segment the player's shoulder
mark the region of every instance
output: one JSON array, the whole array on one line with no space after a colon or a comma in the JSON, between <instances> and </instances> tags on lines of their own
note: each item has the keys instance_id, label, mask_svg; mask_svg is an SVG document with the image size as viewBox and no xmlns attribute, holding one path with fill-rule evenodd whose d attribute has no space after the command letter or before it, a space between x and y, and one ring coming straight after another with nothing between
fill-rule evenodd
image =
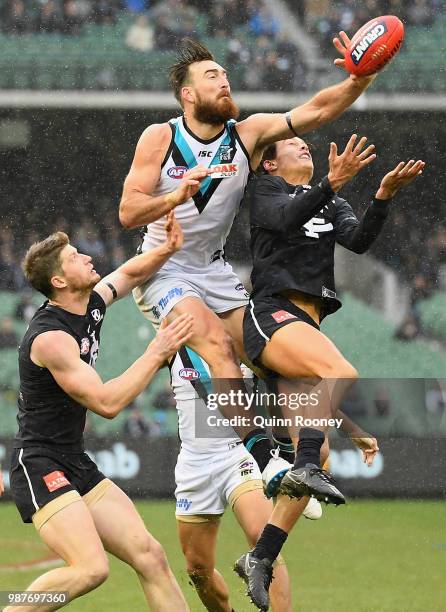
<instances>
[{"instance_id":1,"label":"player's shoulder","mask_svg":"<svg viewBox=\"0 0 446 612\"><path fill-rule=\"evenodd\" d=\"M253 188L257 190L269 190L277 192L279 190L286 191L286 183L282 177L268 174L264 173L265 174L257 175L253 182Z\"/></svg>"},{"instance_id":2,"label":"player's shoulder","mask_svg":"<svg viewBox=\"0 0 446 612\"><path fill-rule=\"evenodd\" d=\"M101 294L97 289L97 284L96 287L92 290L89 301L87 309L90 314L96 319L98 315L96 315L96 311L99 311L99 314L103 315L105 313L107 306L105 301Z\"/></svg>"},{"instance_id":3,"label":"player's shoulder","mask_svg":"<svg viewBox=\"0 0 446 612\"><path fill-rule=\"evenodd\" d=\"M155 123L148 126L142 133L139 140L139 145L152 144L150 145L156 144L161 145L165 143L169 142L172 136L172 129L175 119L167 122L161 123Z\"/></svg>"}]
</instances>

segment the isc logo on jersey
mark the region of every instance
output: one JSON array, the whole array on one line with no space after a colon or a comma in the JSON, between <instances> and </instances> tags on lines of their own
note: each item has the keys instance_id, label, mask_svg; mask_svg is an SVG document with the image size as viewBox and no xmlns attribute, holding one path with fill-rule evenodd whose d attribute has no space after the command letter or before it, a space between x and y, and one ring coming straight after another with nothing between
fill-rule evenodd
<instances>
[{"instance_id":1,"label":"isc logo on jersey","mask_svg":"<svg viewBox=\"0 0 446 612\"><path fill-rule=\"evenodd\" d=\"M179 371L179 376L184 380L190 381L199 379L200 377L200 373L196 370L192 368L184 368Z\"/></svg>"},{"instance_id":2,"label":"isc logo on jersey","mask_svg":"<svg viewBox=\"0 0 446 612\"><path fill-rule=\"evenodd\" d=\"M170 178L177 179L182 179L183 175L188 171L188 168L183 166L175 166L168 169L167 173Z\"/></svg>"}]
</instances>

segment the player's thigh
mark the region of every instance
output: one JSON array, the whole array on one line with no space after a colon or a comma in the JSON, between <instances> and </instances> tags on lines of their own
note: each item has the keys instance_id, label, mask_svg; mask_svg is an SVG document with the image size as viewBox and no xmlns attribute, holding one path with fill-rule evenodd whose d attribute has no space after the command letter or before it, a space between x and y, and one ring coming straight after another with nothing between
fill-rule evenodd
<instances>
[{"instance_id":1,"label":"player's thigh","mask_svg":"<svg viewBox=\"0 0 446 612\"><path fill-rule=\"evenodd\" d=\"M212 520L196 523L177 520L178 532L180 543L187 563L188 571L195 571L199 569L211 570L215 567L217 538L220 522L219 520Z\"/></svg>"},{"instance_id":2,"label":"player's thigh","mask_svg":"<svg viewBox=\"0 0 446 612\"><path fill-rule=\"evenodd\" d=\"M142 519L129 497L113 482L101 498L90 506L90 511L100 538L106 550L115 556L128 563L132 564L137 556L141 553L159 549L159 544L148 532Z\"/></svg>"},{"instance_id":3,"label":"player's thigh","mask_svg":"<svg viewBox=\"0 0 446 612\"><path fill-rule=\"evenodd\" d=\"M276 330L260 355L260 360L262 364L286 378L330 378L343 377L347 378L356 376L356 372L332 341L320 331L305 322L298 321L287 325Z\"/></svg>"},{"instance_id":4,"label":"player's thigh","mask_svg":"<svg viewBox=\"0 0 446 612\"><path fill-rule=\"evenodd\" d=\"M87 506L81 498L79 500L63 508L48 519L39 530L39 534L48 546L70 565L76 564L83 566L89 566L95 561L107 567L107 558L92 516Z\"/></svg>"},{"instance_id":5,"label":"player's thigh","mask_svg":"<svg viewBox=\"0 0 446 612\"><path fill-rule=\"evenodd\" d=\"M190 348L195 351L208 362L214 357L215 353L223 349L225 345L232 345L232 340L223 323L220 319L203 301L198 298L192 297L186 297L174 306L167 318L169 323L177 317L185 313L191 314L194 318L193 330L193 334L191 338L187 343Z\"/></svg>"},{"instance_id":6,"label":"player's thigh","mask_svg":"<svg viewBox=\"0 0 446 612\"><path fill-rule=\"evenodd\" d=\"M222 321L226 330L230 335L232 339L238 356L240 360L249 365L249 362L244 350L243 341L243 322L245 310L244 306L222 313L218 315Z\"/></svg>"},{"instance_id":7,"label":"player's thigh","mask_svg":"<svg viewBox=\"0 0 446 612\"><path fill-rule=\"evenodd\" d=\"M257 541L266 525L273 510L273 504L272 500L266 498L262 489L256 489L243 494L234 502L233 511L237 520L244 532L250 545L254 545Z\"/></svg>"}]
</instances>

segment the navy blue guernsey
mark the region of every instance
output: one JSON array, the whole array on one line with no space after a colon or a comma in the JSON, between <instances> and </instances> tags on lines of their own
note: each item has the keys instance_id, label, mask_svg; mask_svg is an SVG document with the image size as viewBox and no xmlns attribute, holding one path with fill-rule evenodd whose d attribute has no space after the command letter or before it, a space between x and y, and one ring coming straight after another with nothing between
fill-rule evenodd
<instances>
[{"instance_id":1,"label":"navy blue guernsey","mask_svg":"<svg viewBox=\"0 0 446 612\"><path fill-rule=\"evenodd\" d=\"M61 330L67 333L75 339L79 347L80 359L94 367L98 354L101 328L106 309L104 301L98 293L93 290L85 315L77 315L45 302L34 315L19 347L19 363L20 385L18 404L18 420L19 430L15 438L15 448L38 447L48 447L66 452L83 452L83 435L87 410L63 391L47 368L37 366L29 357L32 343L38 335L45 332Z\"/></svg>"},{"instance_id":2,"label":"navy blue guernsey","mask_svg":"<svg viewBox=\"0 0 446 612\"><path fill-rule=\"evenodd\" d=\"M251 276L254 296L271 296L289 291L297 291L321 299L323 304L321 318L340 309L341 303L336 296L334 273L334 252L336 242L355 253L363 253L369 248L381 230L388 213L388 201L372 200L360 222L347 201L334 194L326 177L315 187L289 184L279 176L264 175L255 179L249 184L247 192L250 214L251 248L253 259L253 268Z\"/></svg>"}]
</instances>

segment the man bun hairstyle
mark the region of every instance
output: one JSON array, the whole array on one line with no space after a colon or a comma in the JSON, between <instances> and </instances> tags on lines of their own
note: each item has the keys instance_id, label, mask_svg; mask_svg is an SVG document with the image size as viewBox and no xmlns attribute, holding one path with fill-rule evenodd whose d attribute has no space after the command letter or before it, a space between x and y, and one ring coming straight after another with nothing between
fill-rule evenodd
<instances>
[{"instance_id":1,"label":"man bun hairstyle","mask_svg":"<svg viewBox=\"0 0 446 612\"><path fill-rule=\"evenodd\" d=\"M188 82L189 74L189 66L194 63L208 60L215 61L213 55L206 47L196 40L187 38L182 41L180 48L177 53L176 62L171 66L169 78L175 97L182 106L181 93L181 88Z\"/></svg>"},{"instance_id":2,"label":"man bun hairstyle","mask_svg":"<svg viewBox=\"0 0 446 612\"><path fill-rule=\"evenodd\" d=\"M28 250L22 262L22 268L25 276L33 288L49 298L53 297L54 288L51 283L51 278L56 274L61 272L61 267L60 254L62 250L69 242L69 237L63 232L59 231L52 234L42 241L33 244Z\"/></svg>"}]
</instances>

